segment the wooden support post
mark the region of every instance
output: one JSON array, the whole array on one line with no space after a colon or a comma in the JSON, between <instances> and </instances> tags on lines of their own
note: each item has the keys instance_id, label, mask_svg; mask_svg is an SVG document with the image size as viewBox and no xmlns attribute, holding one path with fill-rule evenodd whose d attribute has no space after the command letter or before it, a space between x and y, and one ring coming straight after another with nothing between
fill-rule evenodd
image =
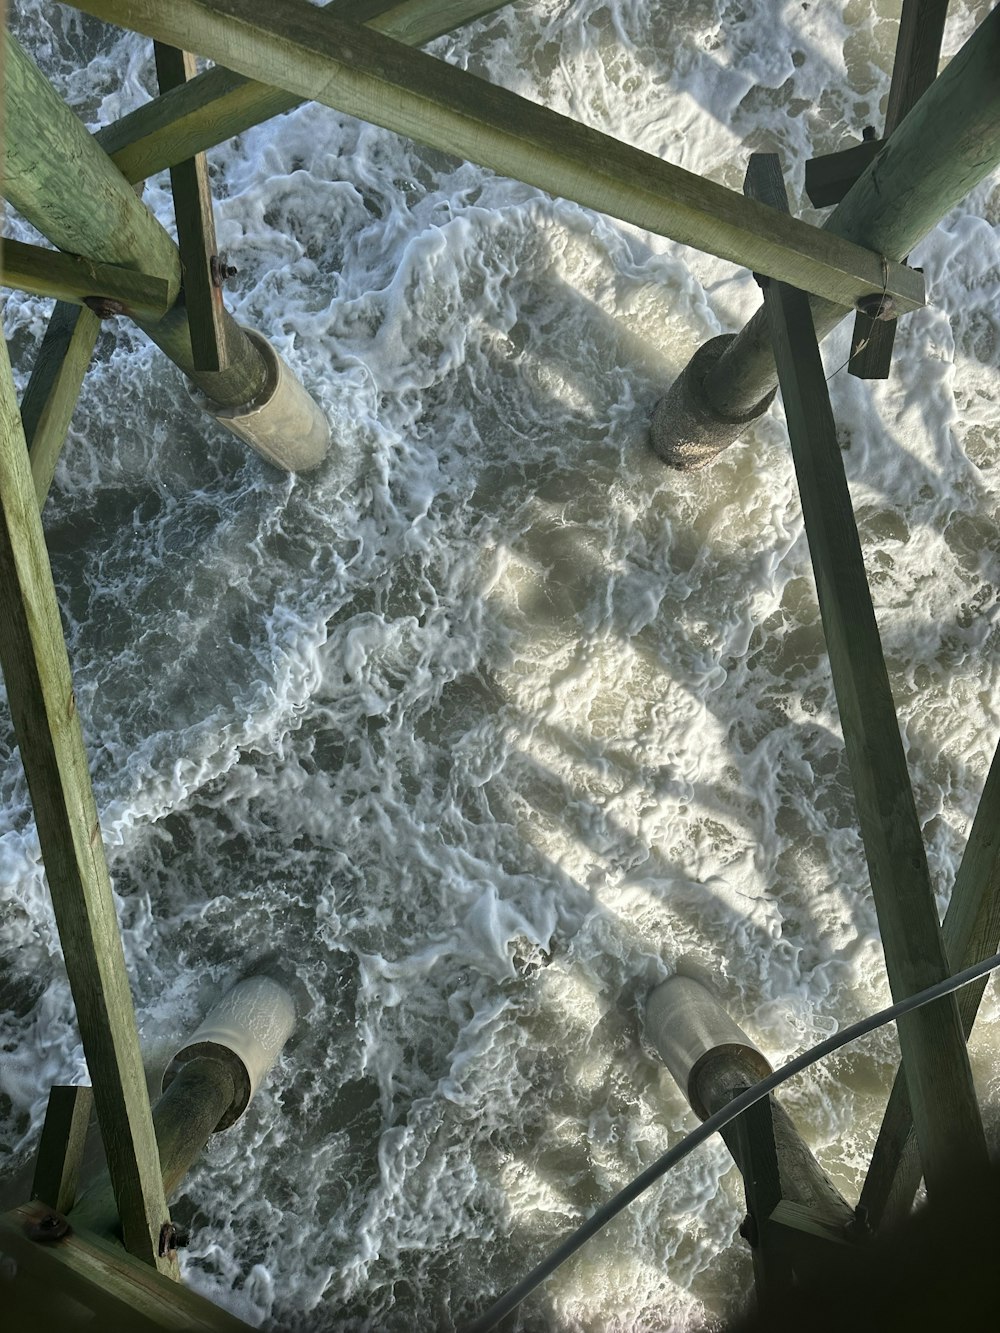
<instances>
[{"instance_id":1,"label":"wooden support post","mask_svg":"<svg viewBox=\"0 0 1000 1333\"><path fill-rule=\"evenodd\" d=\"M37 295L104 310L109 314L123 314L149 320L160 319L172 304L168 280L119 265L98 263L80 256L12 240L3 240L1 280L3 285L22 289Z\"/></svg>"},{"instance_id":2,"label":"wooden support post","mask_svg":"<svg viewBox=\"0 0 1000 1333\"><path fill-rule=\"evenodd\" d=\"M55 592L5 344L0 355L0 629L0 658L12 717L32 801L57 924L95 1094L100 1124L127 1246L136 1255L171 1272L173 1266L158 1257L160 1229L168 1221L133 1008Z\"/></svg>"},{"instance_id":3,"label":"wooden support post","mask_svg":"<svg viewBox=\"0 0 1000 1333\"><path fill-rule=\"evenodd\" d=\"M100 328L100 319L86 307L57 301L21 402L21 421L29 451L30 467L39 509L44 506L84 377L91 360Z\"/></svg>"},{"instance_id":4,"label":"wooden support post","mask_svg":"<svg viewBox=\"0 0 1000 1333\"><path fill-rule=\"evenodd\" d=\"M31 1197L41 1201L62 1215L69 1211L76 1199L94 1092L89 1086L70 1086L55 1086L51 1089L37 1155Z\"/></svg>"},{"instance_id":5,"label":"wooden support post","mask_svg":"<svg viewBox=\"0 0 1000 1333\"><path fill-rule=\"evenodd\" d=\"M128 180L139 181L301 104L303 99L280 88L257 82L217 65L193 78L189 83L159 97L99 131L96 138ZM510 0L403 0L333 0L338 18L347 23L361 23L406 45L416 47L503 7Z\"/></svg>"},{"instance_id":6,"label":"wooden support post","mask_svg":"<svg viewBox=\"0 0 1000 1333\"><path fill-rule=\"evenodd\" d=\"M765 284L765 300L838 706L893 997L900 1000L949 975L921 836L836 431L807 296L780 283ZM897 1029L929 1191L946 1190L962 1170L985 1170L989 1159L955 996L948 996L898 1019ZM788 207L776 154L753 154L746 187L774 207Z\"/></svg>"},{"instance_id":7,"label":"wooden support post","mask_svg":"<svg viewBox=\"0 0 1000 1333\"><path fill-rule=\"evenodd\" d=\"M249 1326L180 1283L174 1283L127 1254L122 1248L76 1227L56 1240L44 1220L53 1216L51 1208L32 1202L0 1216L0 1250L16 1271L13 1281L3 1283L5 1326L13 1330L51 1329L63 1333L160 1333L168 1329L180 1333L248 1333Z\"/></svg>"},{"instance_id":8,"label":"wooden support post","mask_svg":"<svg viewBox=\"0 0 1000 1333\"><path fill-rule=\"evenodd\" d=\"M732 191L629 146L364 27L341 22L333 10L320 10L293 0L86 0L81 7L101 18L121 22L161 41L193 46L203 54L246 75L276 85L603 212L761 272L781 276L847 306L886 288L901 311L923 305L923 280L910 270L884 263L881 256L789 217L777 215Z\"/></svg>"},{"instance_id":9,"label":"wooden support post","mask_svg":"<svg viewBox=\"0 0 1000 1333\"><path fill-rule=\"evenodd\" d=\"M267 366L260 352L228 313L223 320L228 369L218 373L197 371L192 353L190 327L184 305L176 300L181 286L181 264L177 247L79 120L60 99L13 37L8 34L4 75L5 118L3 191L12 204L57 247L101 263L122 265L167 281L171 305L167 314L154 322L141 317L135 321L212 401L224 407L240 407L258 398L267 385Z\"/></svg>"},{"instance_id":10,"label":"wooden support post","mask_svg":"<svg viewBox=\"0 0 1000 1333\"><path fill-rule=\"evenodd\" d=\"M227 369L222 284L206 158L202 152L171 167L170 176L180 254L183 270L184 301L190 323L193 362L197 370L218 372ZM194 54L157 42L154 51L160 93L183 86L198 74Z\"/></svg>"},{"instance_id":11,"label":"wooden support post","mask_svg":"<svg viewBox=\"0 0 1000 1333\"><path fill-rule=\"evenodd\" d=\"M936 78L949 0L903 0L883 137L886 141ZM889 376L896 329L896 322L873 319L866 313L858 311L851 343L852 351L848 367L849 373L859 378L883 379Z\"/></svg>"},{"instance_id":12,"label":"wooden support post","mask_svg":"<svg viewBox=\"0 0 1000 1333\"><path fill-rule=\"evenodd\" d=\"M1000 163L1000 83L995 74L1000 65L1000 9L994 8L930 87L824 225L825 230L851 239L893 259L902 259L947 212ZM746 324L709 373L703 386L706 410L720 420L739 421L773 389L777 379L767 317L761 310ZM824 338L844 317L843 307L815 298L810 303L817 337Z\"/></svg>"},{"instance_id":13,"label":"wooden support post","mask_svg":"<svg viewBox=\"0 0 1000 1333\"><path fill-rule=\"evenodd\" d=\"M805 189L810 202L815 208L827 208L839 203L882 148L882 141L877 139L867 139L848 148L806 160L805 169Z\"/></svg>"},{"instance_id":14,"label":"wooden support post","mask_svg":"<svg viewBox=\"0 0 1000 1333\"><path fill-rule=\"evenodd\" d=\"M747 1215L739 1231L751 1249L758 1303L764 1308L772 1303L792 1278L780 1244L774 1245L766 1229L766 1223L781 1200L782 1191L772 1117L772 1100L766 1097L757 1102L735 1120L723 1133L743 1176ZM746 1090L746 1085L737 1085L732 1092L733 1098Z\"/></svg>"},{"instance_id":15,"label":"wooden support post","mask_svg":"<svg viewBox=\"0 0 1000 1333\"><path fill-rule=\"evenodd\" d=\"M953 971L968 967L1000 950L1000 746L993 759L944 920L942 932L946 953ZM921 1169L908 1090L901 1070L896 1075L868 1173L862 1191L860 1204L872 1229L894 1226L909 1212L919 1184ZM987 982L986 977L958 992L959 1012L966 1040L971 1032Z\"/></svg>"},{"instance_id":16,"label":"wooden support post","mask_svg":"<svg viewBox=\"0 0 1000 1333\"><path fill-rule=\"evenodd\" d=\"M165 1194L169 1199L197 1159L235 1097L235 1087L231 1066L222 1059L198 1058L185 1064L153 1107L153 1121ZM118 1237L119 1226L113 1191L108 1176L102 1176L88 1187L71 1213L70 1221L97 1235Z\"/></svg>"}]
</instances>

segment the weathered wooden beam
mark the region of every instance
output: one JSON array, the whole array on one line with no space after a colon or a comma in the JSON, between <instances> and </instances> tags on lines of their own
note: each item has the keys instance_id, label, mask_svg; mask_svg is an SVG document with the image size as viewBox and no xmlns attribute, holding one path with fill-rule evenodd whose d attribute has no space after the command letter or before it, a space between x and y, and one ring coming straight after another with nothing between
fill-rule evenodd
<instances>
[{"instance_id":1,"label":"weathered wooden beam","mask_svg":"<svg viewBox=\"0 0 1000 1333\"><path fill-rule=\"evenodd\" d=\"M115 264L99 263L81 256L7 239L3 241L0 281L3 285L21 289L40 296L80 305L98 301L104 303L107 314L122 314L152 320L161 319L172 303L169 284L166 279Z\"/></svg>"},{"instance_id":2,"label":"weathered wooden beam","mask_svg":"<svg viewBox=\"0 0 1000 1333\"><path fill-rule=\"evenodd\" d=\"M903 0L893 66L883 138L888 139L937 77L949 0Z\"/></svg>"},{"instance_id":3,"label":"weathered wooden beam","mask_svg":"<svg viewBox=\"0 0 1000 1333\"><path fill-rule=\"evenodd\" d=\"M59 1239L46 1238L46 1218L56 1216L42 1204L32 1203L0 1215L0 1249L17 1271L12 1281L3 1282L5 1326L12 1329L58 1329L62 1333L101 1330L110 1333L153 1333L159 1329L189 1333L247 1333L249 1326L181 1284L172 1282L113 1244L75 1227ZM32 1238L41 1231L42 1239Z\"/></svg>"},{"instance_id":4,"label":"weathered wooden beam","mask_svg":"<svg viewBox=\"0 0 1000 1333\"><path fill-rule=\"evenodd\" d=\"M935 80L825 224L825 228L896 260L905 257L944 215L1000 163L1000 33L1000 9L994 8ZM767 317L761 310L746 324L704 380L705 409L720 420L739 421L767 396L777 381ZM844 308L815 298L810 302L817 336L823 338L842 321Z\"/></svg>"},{"instance_id":5,"label":"weathered wooden beam","mask_svg":"<svg viewBox=\"0 0 1000 1333\"><path fill-rule=\"evenodd\" d=\"M185 305L177 300L181 284L181 264L177 247L79 120L61 100L11 34L7 34L4 76L5 121L3 193L8 200L57 247L101 263L123 265L167 281L172 305L166 315L154 321L139 317L136 322L212 401L226 408L254 402L265 388L268 372L263 356L229 314L224 321L228 367L221 373L199 371L195 368Z\"/></svg>"},{"instance_id":6,"label":"weathered wooden beam","mask_svg":"<svg viewBox=\"0 0 1000 1333\"><path fill-rule=\"evenodd\" d=\"M184 301L190 325L193 363L197 370L219 372L227 368L222 285L207 164L202 152L170 167L170 176L183 278ZM188 84L197 74L195 55L157 41L153 47L160 93Z\"/></svg>"},{"instance_id":7,"label":"weathered wooden beam","mask_svg":"<svg viewBox=\"0 0 1000 1333\"><path fill-rule=\"evenodd\" d=\"M858 1252L857 1245L844 1229L837 1226L808 1206L782 1198L764 1222L762 1240L782 1253L797 1283L816 1281L829 1282L840 1277L849 1278L855 1270Z\"/></svg>"},{"instance_id":8,"label":"weathered wooden beam","mask_svg":"<svg viewBox=\"0 0 1000 1333\"><path fill-rule=\"evenodd\" d=\"M826 208L839 203L882 148L882 140L870 139L835 152L808 159L805 165L805 190L811 204L817 208Z\"/></svg>"},{"instance_id":9,"label":"weathered wooden beam","mask_svg":"<svg viewBox=\"0 0 1000 1333\"><path fill-rule=\"evenodd\" d=\"M829 657L892 994L898 1001L950 975L911 787L818 345L806 294L772 282L763 289ZM897 1028L928 1190L946 1190L962 1169L986 1169L989 1158L956 1002L953 994L899 1018ZM775 207L788 207L776 154L753 154L746 188Z\"/></svg>"},{"instance_id":10,"label":"weathered wooden beam","mask_svg":"<svg viewBox=\"0 0 1000 1333\"><path fill-rule=\"evenodd\" d=\"M280 88L257 82L217 65L193 78L186 86L166 93L99 131L97 140L129 180L139 181L301 104L303 99ZM343 22L361 23L409 46L418 46L505 6L510 0L407 0L401 5L392 0L331 0Z\"/></svg>"},{"instance_id":11,"label":"weathered wooden beam","mask_svg":"<svg viewBox=\"0 0 1000 1333\"><path fill-rule=\"evenodd\" d=\"M68 1212L76 1200L93 1099L92 1087L75 1085L71 1086L52 1086L36 1159L31 1195L61 1214Z\"/></svg>"},{"instance_id":12,"label":"weathered wooden beam","mask_svg":"<svg viewBox=\"0 0 1000 1333\"><path fill-rule=\"evenodd\" d=\"M127 1247L146 1262L171 1267L158 1258L160 1229L168 1219L130 991L62 629L5 343L0 358L0 629L0 658L13 722L31 797L64 957L92 1079L100 1123Z\"/></svg>"},{"instance_id":13,"label":"weathered wooden beam","mask_svg":"<svg viewBox=\"0 0 1000 1333\"><path fill-rule=\"evenodd\" d=\"M763 1305L773 1302L791 1279L791 1272L781 1243L774 1244L764 1226L783 1196L772 1114L772 1100L766 1096L757 1102L735 1120L724 1134L743 1176L747 1216L739 1231L750 1246L758 1301ZM745 1085L733 1087L732 1096L736 1096L747 1089Z\"/></svg>"},{"instance_id":14,"label":"weathered wooden beam","mask_svg":"<svg viewBox=\"0 0 1000 1333\"><path fill-rule=\"evenodd\" d=\"M956 972L1000 950L1000 750L998 746L989 771L942 926L944 945L951 966ZM921 1169L908 1090L901 1070L896 1075L859 1202L872 1229L894 1226L910 1211L920 1180ZM987 982L986 977L958 992L959 1015L966 1038L970 1035Z\"/></svg>"},{"instance_id":15,"label":"weathered wooden beam","mask_svg":"<svg viewBox=\"0 0 1000 1333\"><path fill-rule=\"evenodd\" d=\"M44 506L79 394L100 330L100 319L86 307L56 302L21 403L21 421L29 451L30 466L39 508Z\"/></svg>"},{"instance_id":16,"label":"weathered wooden beam","mask_svg":"<svg viewBox=\"0 0 1000 1333\"><path fill-rule=\"evenodd\" d=\"M780 276L847 306L886 288L903 312L923 305L923 283L920 274L883 262L882 257L787 216L778 215L713 182L629 146L364 27L343 23L332 10L319 10L296 0L88 0L79 7L102 18L123 23L161 41L185 44L240 73L268 82L613 216L765 274Z\"/></svg>"}]
</instances>

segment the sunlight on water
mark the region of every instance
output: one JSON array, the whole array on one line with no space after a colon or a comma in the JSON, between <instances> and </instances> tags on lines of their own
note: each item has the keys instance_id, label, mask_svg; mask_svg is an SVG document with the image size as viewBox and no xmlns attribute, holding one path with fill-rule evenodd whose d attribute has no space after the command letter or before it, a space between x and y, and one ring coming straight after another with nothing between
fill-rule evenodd
<instances>
[{"instance_id":1,"label":"sunlight on water","mask_svg":"<svg viewBox=\"0 0 1000 1333\"><path fill-rule=\"evenodd\" d=\"M699 344L752 315L759 296L750 274L310 104L211 153L220 246L240 271L229 304L272 340L328 412L337 446L316 475L286 479L194 413L175 372L137 333L105 328L45 515L148 1063L155 1068L248 961L275 956L296 975L308 1009L291 1047L237 1129L214 1139L174 1210L193 1232L184 1267L193 1285L267 1330L449 1329L480 1308L694 1123L680 1092L641 1042L642 1001L684 954L710 965L732 1013L777 1063L887 1001L887 991L780 405L705 472L671 474L645 449L651 407ZM930 304L901 322L891 380L831 379L832 396L936 889L945 904L1000 727L997 368L1000 363L1000 187L994 174L917 249ZM738 190L750 150L780 151L794 209L815 220L802 191L806 157L839 148L883 115L896 32L891 0L777 6L770 0L684 2L513 5L435 44L435 54ZM738 1310L751 1282L739 1181L721 1144L710 1144L642 1199L522 1308L521 1329L654 1331L716 1324ZM30 1162L50 1084L87 1078L22 779L5 718L0 833L5 1054L0 1059L0 1151L11 1175ZM22 0L11 24L92 127L125 113L154 93L149 46L43 0ZM785 1101L840 1188L856 1200L898 1054L885 1030L796 1081ZM21 388L45 328L48 303L10 293L5 320ZM998 1105L997 1011L988 990L972 1058L992 1134ZM945 45L951 56L989 6L955 3ZM146 200L171 225L167 176L148 182ZM829 372L846 360L846 326L824 348Z\"/></svg>"}]
</instances>

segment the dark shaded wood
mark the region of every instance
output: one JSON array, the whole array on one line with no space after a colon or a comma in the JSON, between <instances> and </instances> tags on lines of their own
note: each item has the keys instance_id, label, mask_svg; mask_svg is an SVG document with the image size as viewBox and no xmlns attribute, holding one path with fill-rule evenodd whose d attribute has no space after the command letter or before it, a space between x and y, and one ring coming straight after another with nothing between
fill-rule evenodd
<instances>
[{"instance_id":1,"label":"dark shaded wood","mask_svg":"<svg viewBox=\"0 0 1000 1333\"><path fill-rule=\"evenodd\" d=\"M881 257L792 218L761 208L738 193L634 148L366 28L343 23L335 13L288 0L89 0L80 7L104 19L121 22L158 40L191 46L219 63L510 176L552 193L763 273L780 276L847 306L883 288L885 270ZM923 305L923 282L914 272L890 264L887 285L901 311Z\"/></svg>"},{"instance_id":2,"label":"dark shaded wood","mask_svg":"<svg viewBox=\"0 0 1000 1333\"><path fill-rule=\"evenodd\" d=\"M54 1243L31 1240L27 1232L51 1211L43 1205L34 1202L0 1215L0 1250L17 1269L12 1280L3 1282L5 1327L15 1330L48 1330L68 1333L77 1329L92 1333L148 1333L158 1330L175 1330L180 1333L245 1333L250 1326L181 1285L173 1282L128 1254L122 1248L74 1227L69 1235Z\"/></svg>"},{"instance_id":3,"label":"dark shaded wood","mask_svg":"<svg viewBox=\"0 0 1000 1333\"><path fill-rule=\"evenodd\" d=\"M100 320L86 307L57 301L52 314L21 402L20 414L29 454L32 477L39 509L44 505L86 372L89 366L100 329Z\"/></svg>"},{"instance_id":4,"label":"dark shaded wood","mask_svg":"<svg viewBox=\"0 0 1000 1333\"><path fill-rule=\"evenodd\" d=\"M883 138L887 140L937 76L948 0L903 0ZM873 321L860 312L856 316L848 372L855 377L867 379L885 379L889 376L896 329L895 321Z\"/></svg>"},{"instance_id":5,"label":"dark shaded wood","mask_svg":"<svg viewBox=\"0 0 1000 1333\"><path fill-rule=\"evenodd\" d=\"M762 1305L774 1300L792 1278L781 1244L773 1244L765 1225L783 1196L774 1133L770 1098L764 1097L749 1108L732 1123L728 1130L734 1140L734 1156L741 1165L747 1211L747 1217L740 1231L751 1247L757 1296ZM733 1092L734 1097L747 1088L738 1086Z\"/></svg>"},{"instance_id":6,"label":"dark shaded wood","mask_svg":"<svg viewBox=\"0 0 1000 1333\"><path fill-rule=\"evenodd\" d=\"M132 1001L55 592L5 343L0 354L0 615L0 659L14 728L29 788L65 963L76 1007L84 1051L92 1074L101 1130L127 1246L147 1263L173 1267L158 1257L160 1228L168 1219Z\"/></svg>"},{"instance_id":7,"label":"dark shaded wood","mask_svg":"<svg viewBox=\"0 0 1000 1333\"><path fill-rule=\"evenodd\" d=\"M921 835L824 374L807 296L778 282L763 289L828 652L893 999L902 999L950 975ZM984 1134L956 1002L953 994L900 1018L897 1027L926 1179L931 1192L946 1190L963 1170L985 1170L988 1161ZM748 189L777 208L788 207L783 184L777 187L774 155L753 155L748 173Z\"/></svg>"},{"instance_id":8,"label":"dark shaded wood","mask_svg":"<svg viewBox=\"0 0 1000 1333\"><path fill-rule=\"evenodd\" d=\"M31 1194L33 1199L39 1200L60 1213L67 1213L76 1199L87 1134L93 1102L93 1090L88 1086L55 1086L51 1089L37 1155Z\"/></svg>"},{"instance_id":9,"label":"dark shaded wood","mask_svg":"<svg viewBox=\"0 0 1000 1333\"><path fill-rule=\"evenodd\" d=\"M990 767L942 927L945 949L953 971L968 967L1000 950L1000 746ZM920 1181L921 1167L906 1081L901 1069L896 1075L860 1200L870 1226L875 1229L893 1226L909 1213ZM966 1039L970 1034L988 981L987 977L958 991L958 1009Z\"/></svg>"},{"instance_id":10,"label":"dark shaded wood","mask_svg":"<svg viewBox=\"0 0 1000 1333\"><path fill-rule=\"evenodd\" d=\"M219 372L227 368L223 299L219 269L213 270L213 257L218 265L218 251L207 165L204 154L200 153L171 167L170 176L180 254L183 271L183 295L190 326L193 363L197 370ZM154 52L158 83L161 93L184 85L198 74L194 54L156 42Z\"/></svg>"}]
</instances>

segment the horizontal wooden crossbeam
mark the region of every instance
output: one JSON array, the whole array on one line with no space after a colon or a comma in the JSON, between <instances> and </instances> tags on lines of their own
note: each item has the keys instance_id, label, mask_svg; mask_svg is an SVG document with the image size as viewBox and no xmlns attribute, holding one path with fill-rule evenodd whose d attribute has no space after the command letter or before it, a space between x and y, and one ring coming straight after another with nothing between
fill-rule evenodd
<instances>
[{"instance_id":1,"label":"horizontal wooden crossbeam","mask_svg":"<svg viewBox=\"0 0 1000 1333\"><path fill-rule=\"evenodd\" d=\"M301 105L302 98L217 65L193 78L185 87L173 89L100 130L95 137L130 181L139 181L233 137L258 124ZM331 0L341 21L366 25L408 46L418 46L506 6L509 0L403 0Z\"/></svg>"},{"instance_id":2,"label":"horizontal wooden crossbeam","mask_svg":"<svg viewBox=\"0 0 1000 1333\"><path fill-rule=\"evenodd\" d=\"M766 208L726 188L634 148L366 28L344 23L332 10L319 10L297 0L87 0L77 7L163 41L186 46L242 74L281 87L596 210L767 275L778 277L848 308L873 293L889 292L900 313L923 305L922 276L842 238Z\"/></svg>"},{"instance_id":3,"label":"horizontal wooden crossbeam","mask_svg":"<svg viewBox=\"0 0 1000 1333\"><path fill-rule=\"evenodd\" d=\"M105 313L134 315L153 320L162 317L171 305L171 293L166 279L113 264L98 263L80 256L12 240L4 239L0 264L0 279L3 285L21 289L37 295L82 305L97 300L113 303L116 309L107 308Z\"/></svg>"}]
</instances>

